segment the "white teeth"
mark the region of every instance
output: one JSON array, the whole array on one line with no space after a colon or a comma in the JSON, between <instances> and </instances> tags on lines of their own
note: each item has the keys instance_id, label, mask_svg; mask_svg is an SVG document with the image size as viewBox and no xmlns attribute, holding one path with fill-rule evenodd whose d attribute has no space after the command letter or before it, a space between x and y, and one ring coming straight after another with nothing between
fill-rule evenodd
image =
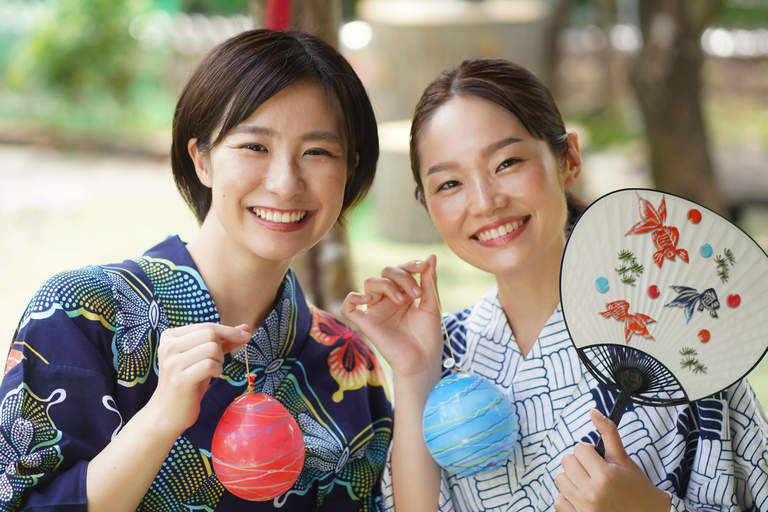
<instances>
[{"instance_id":1,"label":"white teeth","mask_svg":"<svg viewBox=\"0 0 768 512\"><path fill-rule=\"evenodd\" d=\"M523 223L522 221L514 221L490 230L482 232L477 235L478 240L482 241L486 241L495 239L503 236L519 228Z\"/></svg>"},{"instance_id":2,"label":"white teeth","mask_svg":"<svg viewBox=\"0 0 768 512\"><path fill-rule=\"evenodd\" d=\"M272 211L263 209L253 208L252 211L259 217L269 222L282 223L299 223L306 215L307 211L299 212L284 212Z\"/></svg>"}]
</instances>

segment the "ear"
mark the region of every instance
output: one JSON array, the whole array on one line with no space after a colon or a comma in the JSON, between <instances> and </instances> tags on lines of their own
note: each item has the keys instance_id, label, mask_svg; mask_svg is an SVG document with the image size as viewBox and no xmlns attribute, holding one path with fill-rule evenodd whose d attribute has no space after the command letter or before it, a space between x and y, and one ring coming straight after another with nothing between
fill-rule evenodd
<instances>
[{"instance_id":1,"label":"ear","mask_svg":"<svg viewBox=\"0 0 768 512\"><path fill-rule=\"evenodd\" d=\"M201 152L197 145L197 138L193 138L188 141L188 151L195 167L198 178L203 185L209 188L212 188L212 183L210 169L208 163L208 155Z\"/></svg>"},{"instance_id":2,"label":"ear","mask_svg":"<svg viewBox=\"0 0 768 512\"><path fill-rule=\"evenodd\" d=\"M355 158L354 167L350 168L348 168L347 173L347 179L353 175L357 169L357 167L359 163L360 157L359 152L355 152Z\"/></svg>"},{"instance_id":3,"label":"ear","mask_svg":"<svg viewBox=\"0 0 768 512\"><path fill-rule=\"evenodd\" d=\"M574 132L568 132L568 151L564 160L564 166L562 170L564 185L567 188L573 185L578 180L582 166L582 160L580 152L578 135Z\"/></svg>"}]
</instances>

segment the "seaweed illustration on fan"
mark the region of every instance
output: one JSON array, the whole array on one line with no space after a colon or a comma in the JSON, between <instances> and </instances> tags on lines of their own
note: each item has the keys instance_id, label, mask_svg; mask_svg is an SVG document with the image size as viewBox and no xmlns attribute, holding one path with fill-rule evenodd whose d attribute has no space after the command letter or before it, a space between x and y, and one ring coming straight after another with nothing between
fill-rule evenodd
<instances>
[{"instance_id":1,"label":"seaweed illustration on fan","mask_svg":"<svg viewBox=\"0 0 768 512\"><path fill-rule=\"evenodd\" d=\"M624 249L619 251L618 258L620 261L620 267L614 270L619 274L622 283L635 286L637 278L641 276L644 270L643 265L639 264L632 252Z\"/></svg>"},{"instance_id":2,"label":"seaweed illustration on fan","mask_svg":"<svg viewBox=\"0 0 768 512\"><path fill-rule=\"evenodd\" d=\"M689 262L688 252L684 249L676 247L679 240L679 232L676 227L663 225L667 217L667 211L664 195L657 210L651 202L641 197L638 192L639 206L641 219L624 235L641 234L650 232L652 240L658 250L653 255L653 260L660 269L665 258L673 261L677 257L686 262Z\"/></svg>"},{"instance_id":3,"label":"seaweed illustration on fan","mask_svg":"<svg viewBox=\"0 0 768 512\"><path fill-rule=\"evenodd\" d=\"M715 261L717 265L717 274L723 284L727 283L730 277L730 272L731 268L735 263L735 257L733 253L730 249L726 248L723 253L723 256L716 256Z\"/></svg>"},{"instance_id":4,"label":"seaweed illustration on fan","mask_svg":"<svg viewBox=\"0 0 768 512\"><path fill-rule=\"evenodd\" d=\"M688 347L684 347L678 352L682 357L681 364L680 362L681 368L690 370L694 373L707 373L707 367L695 356L699 355L695 349Z\"/></svg>"}]
</instances>

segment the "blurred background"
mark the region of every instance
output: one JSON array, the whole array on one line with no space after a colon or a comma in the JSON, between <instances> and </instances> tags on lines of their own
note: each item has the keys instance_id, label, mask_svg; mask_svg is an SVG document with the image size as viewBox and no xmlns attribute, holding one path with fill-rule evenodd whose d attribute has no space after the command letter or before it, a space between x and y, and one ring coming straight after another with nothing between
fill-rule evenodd
<instances>
[{"instance_id":1,"label":"blurred background","mask_svg":"<svg viewBox=\"0 0 768 512\"><path fill-rule=\"evenodd\" d=\"M175 190L169 166L170 128L176 97L200 57L220 41L243 30L274 24L276 12L284 11L292 27L316 33L338 47L352 63L369 90L380 125L382 154L374 190L343 226L335 228L318 247L295 263L311 301L334 313L349 290L359 289L365 276L378 275L383 266L436 254L443 310L456 310L472 305L492 283L492 279L458 260L439 240L425 211L414 201L407 150L410 117L423 88L444 68L471 57L501 57L520 63L535 72L551 89L571 130L579 132L585 165L578 192L587 202L622 187L655 187L699 202L735 221L765 249L768 237L768 0L269 0L0 0L0 330L9 344L19 318L35 290L53 273L90 264L104 264L134 257L172 233L189 240L198 229L193 216ZM748 377L764 402L768 402L768 361L764 361Z\"/></svg>"}]
</instances>

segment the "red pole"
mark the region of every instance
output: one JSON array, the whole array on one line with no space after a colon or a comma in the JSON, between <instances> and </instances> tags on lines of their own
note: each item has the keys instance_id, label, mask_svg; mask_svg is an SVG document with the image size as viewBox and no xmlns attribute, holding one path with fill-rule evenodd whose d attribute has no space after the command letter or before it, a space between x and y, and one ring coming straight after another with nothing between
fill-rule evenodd
<instances>
[{"instance_id":1,"label":"red pole","mask_svg":"<svg viewBox=\"0 0 768 512\"><path fill-rule=\"evenodd\" d=\"M290 29L291 9L291 0L266 0L265 11L265 28L269 29L282 31Z\"/></svg>"}]
</instances>

